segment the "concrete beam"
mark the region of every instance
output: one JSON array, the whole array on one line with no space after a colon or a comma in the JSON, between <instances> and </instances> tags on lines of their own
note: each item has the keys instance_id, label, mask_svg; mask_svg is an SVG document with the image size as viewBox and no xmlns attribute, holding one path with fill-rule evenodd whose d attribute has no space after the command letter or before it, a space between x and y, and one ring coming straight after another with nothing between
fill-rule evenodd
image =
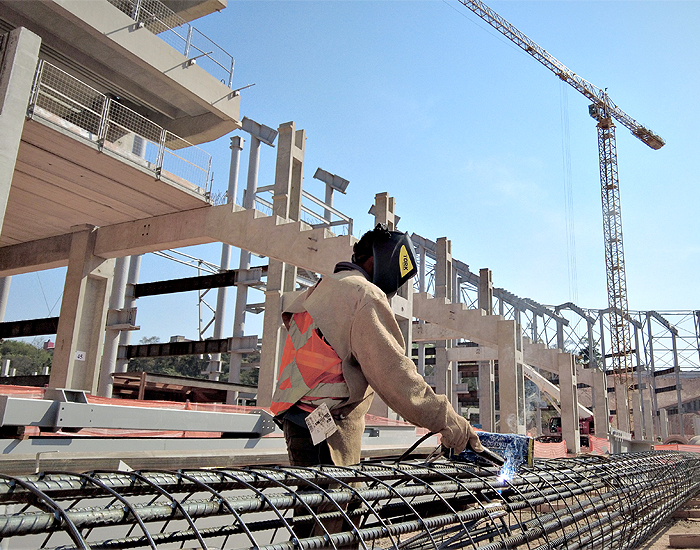
<instances>
[{"instance_id":1,"label":"concrete beam","mask_svg":"<svg viewBox=\"0 0 700 550\"><path fill-rule=\"evenodd\" d=\"M459 333L470 340L486 347L498 348L498 339L497 324L502 318L498 316L487 316L483 310L469 309L463 304L454 304L445 299L434 298L427 293L415 293L413 300L413 311L414 317L439 325Z\"/></svg>"},{"instance_id":2,"label":"concrete beam","mask_svg":"<svg viewBox=\"0 0 700 550\"><path fill-rule=\"evenodd\" d=\"M307 223L286 220L277 216L268 216L256 210L246 210L236 205L224 204L104 227L98 230L95 253L106 258L145 253L168 248L175 248L213 242L221 242L322 274L331 274L336 262L350 258L355 237L337 236L325 228L312 229Z\"/></svg>"},{"instance_id":3,"label":"concrete beam","mask_svg":"<svg viewBox=\"0 0 700 550\"><path fill-rule=\"evenodd\" d=\"M456 331L448 329L433 323L419 323L415 322L413 325L413 342L431 342L439 340L454 339L459 339L464 337L464 335Z\"/></svg>"},{"instance_id":4,"label":"concrete beam","mask_svg":"<svg viewBox=\"0 0 700 550\"><path fill-rule=\"evenodd\" d=\"M449 361L466 362L472 362L496 360L498 359L498 351L495 349L481 346L475 347L465 347L459 346L448 350L447 355Z\"/></svg>"},{"instance_id":5,"label":"concrete beam","mask_svg":"<svg viewBox=\"0 0 700 550\"><path fill-rule=\"evenodd\" d=\"M189 22L215 12L218 12L227 7L227 0L162 0L165 5L186 21Z\"/></svg>"},{"instance_id":6,"label":"concrete beam","mask_svg":"<svg viewBox=\"0 0 700 550\"><path fill-rule=\"evenodd\" d=\"M523 353L525 362L530 365L554 374L559 374L559 361L558 356L562 354L561 350L554 348L549 348L545 345L541 343L533 343L527 338L523 338Z\"/></svg>"},{"instance_id":7,"label":"concrete beam","mask_svg":"<svg viewBox=\"0 0 700 550\"><path fill-rule=\"evenodd\" d=\"M0 273L3 277L30 272L67 266L72 237L71 233L34 241L7 246L0 248Z\"/></svg>"}]
</instances>

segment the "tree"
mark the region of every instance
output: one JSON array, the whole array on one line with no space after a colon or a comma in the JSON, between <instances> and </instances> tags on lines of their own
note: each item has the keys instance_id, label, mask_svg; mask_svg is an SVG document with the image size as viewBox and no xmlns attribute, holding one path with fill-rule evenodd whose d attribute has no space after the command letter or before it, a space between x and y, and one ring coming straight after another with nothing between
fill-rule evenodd
<instances>
[{"instance_id":1,"label":"tree","mask_svg":"<svg viewBox=\"0 0 700 550\"><path fill-rule=\"evenodd\" d=\"M36 372L41 374L46 366L51 368L53 351L45 350L40 346L41 340L34 343L34 345L15 340L4 340L0 342L0 358L3 360L10 359L12 368L16 369L16 375L31 375Z\"/></svg>"},{"instance_id":2,"label":"tree","mask_svg":"<svg viewBox=\"0 0 700 550\"><path fill-rule=\"evenodd\" d=\"M585 336L581 338L578 346L578 350L575 355L577 356L576 361L580 364L588 366L591 364L589 340ZM594 342L593 349L593 364L602 368L603 362L599 347L599 342Z\"/></svg>"},{"instance_id":3,"label":"tree","mask_svg":"<svg viewBox=\"0 0 700 550\"><path fill-rule=\"evenodd\" d=\"M250 368L241 371L240 379L240 383L244 384L257 386L258 382L259 374L259 368L255 367Z\"/></svg>"},{"instance_id":4,"label":"tree","mask_svg":"<svg viewBox=\"0 0 700 550\"><path fill-rule=\"evenodd\" d=\"M182 356L176 356L149 358L132 358L129 362L128 371L133 372L145 372L194 378L205 378L203 373L208 366L209 360L204 358L200 359L195 355L186 355ZM158 337L145 337L140 340L139 344L152 344L161 342Z\"/></svg>"}]
</instances>

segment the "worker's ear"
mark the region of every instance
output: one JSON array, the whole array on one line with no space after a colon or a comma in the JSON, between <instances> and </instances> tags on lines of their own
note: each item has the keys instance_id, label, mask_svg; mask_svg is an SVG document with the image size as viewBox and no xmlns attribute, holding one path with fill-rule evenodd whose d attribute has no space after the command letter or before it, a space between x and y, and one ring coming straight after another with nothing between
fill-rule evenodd
<instances>
[{"instance_id":1,"label":"worker's ear","mask_svg":"<svg viewBox=\"0 0 700 550\"><path fill-rule=\"evenodd\" d=\"M374 256L370 256L364 263L362 266L363 268L371 278L373 277L374 269Z\"/></svg>"}]
</instances>

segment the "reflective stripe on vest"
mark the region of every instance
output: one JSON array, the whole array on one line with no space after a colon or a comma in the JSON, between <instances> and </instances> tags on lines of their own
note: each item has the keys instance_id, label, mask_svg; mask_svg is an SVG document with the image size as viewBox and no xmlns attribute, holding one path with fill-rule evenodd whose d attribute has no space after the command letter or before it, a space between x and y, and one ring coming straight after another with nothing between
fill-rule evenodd
<instances>
[{"instance_id":1,"label":"reflective stripe on vest","mask_svg":"<svg viewBox=\"0 0 700 550\"><path fill-rule=\"evenodd\" d=\"M342 361L332 347L319 336L316 325L308 312L295 313L290 321L289 331L282 356L277 387L272 399L271 410L276 415L288 409L295 404L308 405L307 410L325 402L330 409L349 396L349 391L342 372Z\"/></svg>"}]
</instances>

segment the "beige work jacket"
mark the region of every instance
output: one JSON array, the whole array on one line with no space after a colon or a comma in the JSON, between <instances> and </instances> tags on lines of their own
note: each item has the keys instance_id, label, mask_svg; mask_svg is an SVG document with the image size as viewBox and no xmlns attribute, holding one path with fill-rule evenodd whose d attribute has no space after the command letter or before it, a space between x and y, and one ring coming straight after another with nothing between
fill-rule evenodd
<instances>
[{"instance_id":1,"label":"beige work jacket","mask_svg":"<svg viewBox=\"0 0 700 550\"><path fill-rule=\"evenodd\" d=\"M342 360L343 373L349 390L349 398L332 410L339 430L328 439L332 458L337 465L359 464L361 453L361 439L365 428L364 417L370 406L374 391L395 411L407 421L443 435L443 441L461 437L468 429L467 421L456 413L444 395L437 395L419 374L412 360L406 356L404 340L385 294L359 272L351 270L323 277L319 284L299 297L287 311L294 313L308 311L327 340Z\"/></svg>"}]
</instances>

